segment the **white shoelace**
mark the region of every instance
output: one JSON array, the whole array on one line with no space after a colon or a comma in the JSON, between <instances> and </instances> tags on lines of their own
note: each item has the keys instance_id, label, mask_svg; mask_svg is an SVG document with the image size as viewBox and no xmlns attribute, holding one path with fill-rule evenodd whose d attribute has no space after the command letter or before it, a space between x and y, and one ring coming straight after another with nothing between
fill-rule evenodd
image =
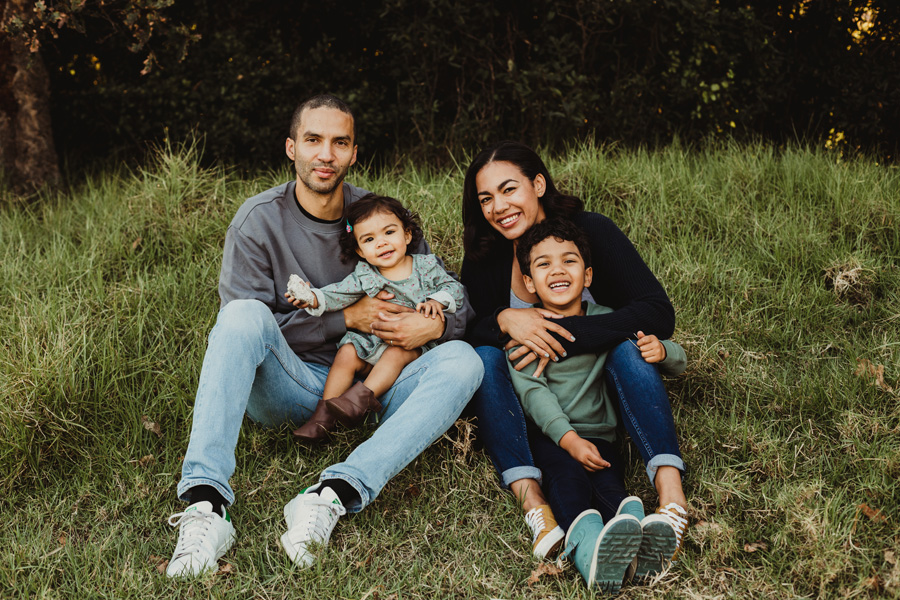
<instances>
[{"instance_id":1,"label":"white shoelace","mask_svg":"<svg viewBox=\"0 0 900 600\"><path fill-rule=\"evenodd\" d=\"M537 539L538 535L546 528L543 511L539 508L535 507L526 513L525 518L527 524L533 532L533 542Z\"/></svg>"},{"instance_id":2,"label":"white shoelace","mask_svg":"<svg viewBox=\"0 0 900 600\"><path fill-rule=\"evenodd\" d=\"M341 505L329 501L317 495L309 494L302 496L302 501L296 506L291 527L289 533L294 542L315 541L325 544L339 517L346 514L346 508ZM295 538L296 534L302 534L300 538Z\"/></svg>"},{"instance_id":3,"label":"white shoelace","mask_svg":"<svg viewBox=\"0 0 900 600\"><path fill-rule=\"evenodd\" d=\"M171 527L179 526L179 537L174 554L176 558L196 551L202 550L211 555L214 551L210 535L213 525L214 514L194 510L172 514L167 521Z\"/></svg>"},{"instance_id":4,"label":"white shoelace","mask_svg":"<svg viewBox=\"0 0 900 600\"><path fill-rule=\"evenodd\" d=\"M667 518L670 522L675 531L677 540L676 547L676 551L681 547L683 535L686 530L688 524L687 513L684 508L675 503L671 503L663 507L659 508L657 512Z\"/></svg>"}]
</instances>

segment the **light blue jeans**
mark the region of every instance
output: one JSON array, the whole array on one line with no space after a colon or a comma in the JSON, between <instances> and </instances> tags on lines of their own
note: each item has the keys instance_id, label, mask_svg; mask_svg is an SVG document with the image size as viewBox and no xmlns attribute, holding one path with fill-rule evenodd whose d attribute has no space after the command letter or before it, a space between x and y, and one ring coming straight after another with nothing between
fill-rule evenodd
<instances>
[{"instance_id":1,"label":"light blue jeans","mask_svg":"<svg viewBox=\"0 0 900 600\"><path fill-rule=\"evenodd\" d=\"M229 481L235 469L235 449L244 414L263 426L275 426L287 422L300 425L310 417L322 395L328 367L302 361L288 345L268 307L256 300L235 300L222 307L210 336L194 405L192 430L177 490L180 499L187 500L189 488L199 485L210 485L217 489L230 505L235 500ZM471 346L461 341L452 341L437 346L404 368L394 385L382 398L381 423L372 436L356 448L344 462L325 468L319 479L339 478L348 482L359 494L361 502L346 508L357 513L374 500L387 482L415 458L453 424L482 380L483 364Z\"/></svg>"}]
</instances>

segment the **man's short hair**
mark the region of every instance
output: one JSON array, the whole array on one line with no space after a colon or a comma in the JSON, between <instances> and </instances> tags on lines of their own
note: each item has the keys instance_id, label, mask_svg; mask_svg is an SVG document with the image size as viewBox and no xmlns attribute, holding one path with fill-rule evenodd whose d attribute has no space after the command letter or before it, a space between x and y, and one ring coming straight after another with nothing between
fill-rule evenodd
<instances>
[{"instance_id":1,"label":"man's short hair","mask_svg":"<svg viewBox=\"0 0 900 600\"><path fill-rule=\"evenodd\" d=\"M519 238L516 250L516 255L521 271L524 275L531 276L531 267L530 263L531 253L534 247L551 236L560 242L569 241L573 242L581 255L586 269L591 266L591 258L589 242L583 231L572 222L564 219L547 219L534 225Z\"/></svg>"},{"instance_id":2,"label":"man's short hair","mask_svg":"<svg viewBox=\"0 0 900 600\"><path fill-rule=\"evenodd\" d=\"M299 130L302 114L306 110L310 110L320 108L330 108L338 110L345 113L350 116L353 121L353 139L355 144L356 138L356 121L351 109L348 104L341 99L331 94L321 94L310 98L297 106L293 113L288 136L292 139L296 140L297 130Z\"/></svg>"}]
</instances>

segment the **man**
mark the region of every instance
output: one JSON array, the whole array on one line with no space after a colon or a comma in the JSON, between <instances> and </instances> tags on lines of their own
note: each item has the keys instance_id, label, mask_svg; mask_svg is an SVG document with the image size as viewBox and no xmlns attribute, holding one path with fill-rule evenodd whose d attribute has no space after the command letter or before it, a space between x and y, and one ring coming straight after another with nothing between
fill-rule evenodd
<instances>
[{"instance_id":1,"label":"man","mask_svg":"<svg viewBox=\"0 0 900 600\"><path fill-rule=\"evenodd\" d=\"M321 417L323 386L339 340L348 329L370 332L410 350L432 340L460 340L471 312L467 304L443 322L391 303L389 293L379 299L365 298L342 311L313 317L291 305L283 295L291 273L318 287L339 281L354 270L354 263L339 263L339 240L345 206L368 193L343 181L357 154L354 119L349 107L337 97L323 94L306 101L296 109L284 150L295 165L296 180L269 190L243 203L227 230L219 287L222 308L210 336L196 396L191 434L178 487L179 498L192 504L183 512L172 516L168 522L179 527L179 538L167 571L168 577L193 576L216 569L218 559L231 547L236 536L227 508L235 499L228 482L235 468L235 448L244 414L264 427ZM386 395L379 428L341 463L327 467L316 484L305 489L284 507L287 530L280 539L292 562L307 567L315 561L308 545L326 545L340 515L359 511L372 502L386 483L451 426L482 380L482 363L470 346L460 341L447 341L408 365ZM428 252L424 241L416 252Z\"/></svg>"}]
</instances>

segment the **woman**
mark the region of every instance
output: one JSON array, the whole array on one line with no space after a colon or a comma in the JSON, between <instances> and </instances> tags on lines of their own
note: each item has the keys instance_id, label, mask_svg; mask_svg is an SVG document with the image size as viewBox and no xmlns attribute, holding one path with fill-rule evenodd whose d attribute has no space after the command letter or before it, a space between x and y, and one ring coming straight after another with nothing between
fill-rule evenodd
<instances>
[{"instance_id":1,"label":"woman","mask_svg":"<svg viewBox=\"0 0 900 600\"><path fill-rule=\"evenodd\" d=\"M469 405L478 419L479 434L504 486L509 487L523 505L527 522L534 535L534 553L539 559L556 547L565 535L556 525L539 485L540 471L535 468L527 440L526 421L510 381L504 347L524 346L510 357L519 369L534 360L564 360L567 355L610 351L605 371L627 432L640 451L650 480L660 495L660 513L669 518L676 530L679 549L687 523L686 502L681 482L685 467L679 451L671 409L660 375L654 366L645 362L631 340L639 330L666 339L674 332L674 310L665 292L626 236L604 215L584 211L581 199L559 193L540 156L523 144L505 141L478 154L467 170L463 191L464 257L461 276L476 314L466 337L484 361L485 378ZM526 290L514 252L516 240L536 222L557 217L569 219L584 230L590 241L594 275L589 291L595 303L613 308L613 313L591 316L557 318L551 313L531 306L538 299Z\"/></svg>"}]
</instances>

